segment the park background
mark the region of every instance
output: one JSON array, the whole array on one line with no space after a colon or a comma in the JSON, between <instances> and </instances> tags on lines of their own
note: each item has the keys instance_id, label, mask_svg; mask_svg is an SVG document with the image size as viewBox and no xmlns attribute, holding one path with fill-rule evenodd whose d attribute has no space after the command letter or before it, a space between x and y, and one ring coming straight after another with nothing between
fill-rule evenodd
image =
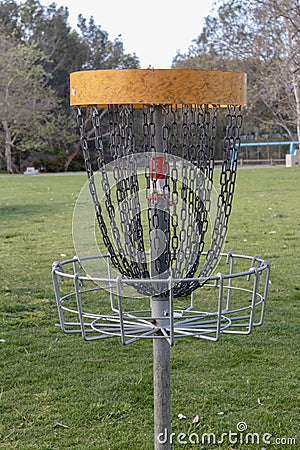
<instances>
[{"instance_id":1,"label":"park background","mask_svg":"<svg viewBox=\"0 0 300 450\"><path fill-rule=\"evenodd\" d=\"M136 53L126 53L121 35L111 39L107 31L92 17L79 16L77 26L70 26L68 8L51 3L43 4L37 0L18 2L11 0L1 0L0 5L0 89L2 101L0 115L0 171L11 173L23 173L29 165L48 172L75 171L84 169L73 110L69 106L69 73L80 70L140 68L140 60ZM246 72L248 79L248 105L245 111L243 142L300 141L300 36L300 8L298 0L229 0L221 1L215 0L209 15L203 19L199 17L199 29L186 52L175 51L172 68L241 71ZM288 147L243 148L240 155L241 159L254 159L283 160ZM184 34L189 22L182 24L174 24L174 34ZM145 27L144 31L154 43L155 24L151 27ZM128 16L135 15L134 3L128 2ZM160 47L164 47L164 30L156 30L162 35ZM190 7L188 2L182 7L186 10ZM98 8L106 8L102 1ZM157 15L165 11L158 8ZM168 20L172 20L172 9Z\"/></svg>"},{"instance_id":2,"label":"park background","mask_svg":"<svg viewBox=\"0 0 300 450\"><path fill-rule=\"evenodd\" d=\"M0 353L0 448L4 450L89 449L102 450L153 449L152 347L146 341L124 348L118 340L84 343L80 337L63 335L56 325L58 320L51 279L51 262L73 257L72 214L76 200L87 178L79 172L83 167L74 117L68 98L70 71L86 69L139 68L138 55L125 53L121 38L111 41L101 25L88 18L79 18L80 27L74 31L68 24L68 10L54 5L45 7L33 0L24 2L0 1L0 88L2 99L0 135L1 172L0 179L1 218L0 239ZM180 340L172 350L171 370L173 431L178 435L213 433L218 437L227 432L236 432L238 423L246 424L248 432L259 435L260 443L225 442L211 447L223 450L260 450L264 448L297 448L299 444L299 299L300 183L299 168L272 167L268 168L240 168L225 249L252 255L259 254L270 261L272 269L265 325L250 336L223 337L217 344L194 340ZM248 75L248 106L245 113L243 134L246 140L299 140L299 5L297 1L252 1L231 0L216 3L216 9L207 18L187 53L174 55L173 67L246 71ZM209 449L207 445L175 442L174 449ZM36 176L20 175L29 166L44 167L47 172ZM271 435L270 444L261 441L265 434ZM66 177L57 172L66 171Z\"/></svg>"}]
</instances>

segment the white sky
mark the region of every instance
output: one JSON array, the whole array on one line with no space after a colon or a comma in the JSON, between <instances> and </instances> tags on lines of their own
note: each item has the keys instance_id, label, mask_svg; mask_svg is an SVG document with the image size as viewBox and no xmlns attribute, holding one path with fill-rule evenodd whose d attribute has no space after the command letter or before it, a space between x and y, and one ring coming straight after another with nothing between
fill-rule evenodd
<instances>
[{"instance_id":1,"label":"white sky","mask_svg":"<svg viewBox=\"0 0 300 450\"><path fill-rule=\"evenodd\" d=\"M120 33L124 46L125 53L135 53L141 62L141 68L152 66L156 68L169 68L178 50L182 53L186 52L194 39L201 33L203 20L209 13L212 6L213 0L150 0L146 1L136 0L52 0L59 6L69 7L69 20L72 28L76 28L77 18L80 13L86 18L93 16L97 25L101 25L102 30L108 32L110 40L114 40ZM41 0L42 5L48 5L53 1Z\"/></svg>"}]
</instances>

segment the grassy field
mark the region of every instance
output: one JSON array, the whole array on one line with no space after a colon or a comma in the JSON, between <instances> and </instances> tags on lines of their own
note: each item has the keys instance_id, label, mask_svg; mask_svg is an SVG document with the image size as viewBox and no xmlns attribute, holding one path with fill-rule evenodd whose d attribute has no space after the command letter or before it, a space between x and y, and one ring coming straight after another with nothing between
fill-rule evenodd
<instances>
[{"instance_id":1,"label":"grassy field","mask_svg":"<svg viewBox=\"0 0 300 450\"><path fill-rule=\"evenodd\" d=\"M0 176L0 353L0 449L30 450L34 449L149 450L153 447L152 347L150 342L140 342L124 348L118 340L85 342L78 336L64 335L56 325L58 320L51 279L51 263L74 255L71 229L74 204L86 176ZM226 249L251 255L259 254L271 262L272 273L265 325L250 336L225 336L217 343L188 339L177 341L171 352L172 417L175 449L216 449L231 450L300 448L299 424L300 382L299 344L300 258L300 168L240 169ZM205 432L216 435L216 444L195 443ZM246 440L246 432L252 433L257 441ZM248 429L241 434L242 424ZM180 413L186 419L178 419Z\"/></svg>"}]
</instances>

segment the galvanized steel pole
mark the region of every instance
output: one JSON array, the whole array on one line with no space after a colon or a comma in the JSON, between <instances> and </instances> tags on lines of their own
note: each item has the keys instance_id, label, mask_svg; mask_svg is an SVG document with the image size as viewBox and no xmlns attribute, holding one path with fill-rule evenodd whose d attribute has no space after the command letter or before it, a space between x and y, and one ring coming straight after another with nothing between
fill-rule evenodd
<instances>
[{"instance_id":1,"label":"galvanized steel pole","mask_svg":"<svg viewBox=\"0 0 300 450\"><path fill-rule=\"evenodd\" d=\"M155 133L154 142L156 151L160 156L153 156L152 167L152 178L154 178L156 187L153 192L151 201L153 206L152 213L156 218L152 221L155 226L152 231L151 242L151 278L166 278L166 284L155 286L162 292L151 297L151 302L152 316L156 322L157 327L164 328L168 326L170 322L169 300L168 295L164 293L168 287L167 280L169 272L169 194L166 190L166 164L161 154L163 151L163 138L162 134L163 122L163 112L162 107L156 106L154 112L154 117ZM160 337L162 331L158 331L157 336L153 340L153 375L154 397L154 446L155 450L171 450L171 445L170 441L171 431L170 382L170 346L167 340Z\"/></svg>"}]
</instances>

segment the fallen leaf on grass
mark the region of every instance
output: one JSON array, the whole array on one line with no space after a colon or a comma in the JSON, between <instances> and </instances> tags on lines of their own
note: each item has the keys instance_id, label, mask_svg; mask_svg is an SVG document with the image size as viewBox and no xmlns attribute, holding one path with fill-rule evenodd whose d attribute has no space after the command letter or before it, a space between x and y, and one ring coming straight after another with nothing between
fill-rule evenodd
<instances>
[{"instance_id":1,"label":"fallen leaf on grass","mask_svg":"<svg viewBox=\"0 0 300 450\"><path fill-rule=\"evenodd\" d=\"M68 429L69 427L67 425L57 422L54 424L54 428L59 428L60 427Z\"/></svg>"},{"instance_id":2,"label":"fallen leaf on grass","mask_svg":"<svg viewBox=\"0 0 300 450\"><path fill-rule=\"evenodd\" d=\"M15 432L17 430L12 430L12 431L5 436L4 435L3 441L9 438L11 437L9 436L12 436Z\"/></svg>"}]
</instances>

